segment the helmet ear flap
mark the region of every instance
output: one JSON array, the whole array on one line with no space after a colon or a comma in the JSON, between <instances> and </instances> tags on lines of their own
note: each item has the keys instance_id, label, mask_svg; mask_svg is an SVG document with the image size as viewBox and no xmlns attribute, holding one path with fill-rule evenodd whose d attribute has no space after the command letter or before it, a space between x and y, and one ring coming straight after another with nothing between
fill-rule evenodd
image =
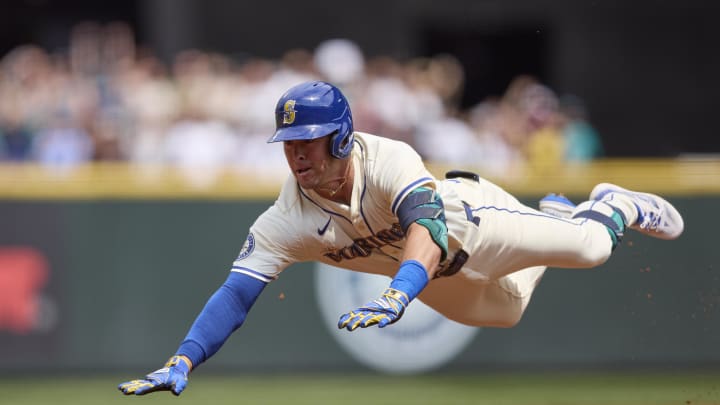
<instances>
[{"instance_id":1,"label":"helmet ear flap","mask_svg":"<svg viewBox=\"0 0 720 405\"><path fill-rule=\"evenodd\" d=\"M354 136L353 132L351 128L347 128L344 124L340 129L335 131L331 134L330 145L330 155L339 159L343 159L348 157L353 148Z\"/></svg>"}]
</instances>

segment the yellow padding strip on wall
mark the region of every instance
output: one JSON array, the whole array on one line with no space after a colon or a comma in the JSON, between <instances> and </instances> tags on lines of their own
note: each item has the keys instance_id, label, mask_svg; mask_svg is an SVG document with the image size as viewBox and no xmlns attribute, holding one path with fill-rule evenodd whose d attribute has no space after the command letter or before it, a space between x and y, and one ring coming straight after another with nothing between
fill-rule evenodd
<instances>
[{"instance_id":1,"label":"yellow padding strip on wall","mask_svg":"<svg viewBox=\"0 0 720 405\"><path fill-rule=\"evenodd\" d=\"M96 163L96 164L68 167L46 167L24 164L0 164L0 199L36 200L77 199L209 199L274 200L289 173L285 166L270 173L251 168L236 167L210 168L199 167L187 168L119 163ZM451 169L461 169L474 171L519 196L539 196L549 192L580 196L586 195L596 183L611 182L627 188L667 195L720 195L720 159L703 159L608 159L586 164L538 166L519 166L504 170L502 175L494 175L475 168L432 165L427 166L439 178L443 178L445 172Z\"/></svg>"}]
</instances>

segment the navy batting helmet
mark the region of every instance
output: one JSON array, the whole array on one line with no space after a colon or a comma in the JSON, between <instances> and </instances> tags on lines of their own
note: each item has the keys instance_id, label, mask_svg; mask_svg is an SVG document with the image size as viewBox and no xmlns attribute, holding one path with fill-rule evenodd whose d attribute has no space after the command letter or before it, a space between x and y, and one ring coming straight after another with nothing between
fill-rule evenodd
<instances>
[{"instance_id":1,"label":"navy batting helmet","mask_svg":"<svg viewBox=\"0 0 720 405\"><path fill-rule=\"evenodd\" d=\"M300 84L289 89L279 100L275 108L276 132L267 142L274 142L296 140L309 140L327 136L332 136L330 143L330 154L338 159L346 158L351 152L353 145L353 124L351 112L348 101L338 88L325 82L315 81Z\"/></svg>"}]
</instances>

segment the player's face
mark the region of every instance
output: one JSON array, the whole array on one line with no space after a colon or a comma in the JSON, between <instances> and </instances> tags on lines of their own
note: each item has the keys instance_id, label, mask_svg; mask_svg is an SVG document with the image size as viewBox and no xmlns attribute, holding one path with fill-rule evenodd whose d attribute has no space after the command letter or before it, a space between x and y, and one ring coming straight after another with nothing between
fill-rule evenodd
<instances>
[{"instance_id":1,"label":"player's face","mask_svg":"<svg viewBox=\"0 0 720 405\"><path fill-rule=\"evenodd\" d=\"M302 188L309 189L314 189L338 177L338 172L341 172L340 160L332 158L329 152L329 145L330 137L327 136L310 140L305 140L287 141L283 142L285 155L289 166L294 176Z\"/></svg>"}]
</instances>

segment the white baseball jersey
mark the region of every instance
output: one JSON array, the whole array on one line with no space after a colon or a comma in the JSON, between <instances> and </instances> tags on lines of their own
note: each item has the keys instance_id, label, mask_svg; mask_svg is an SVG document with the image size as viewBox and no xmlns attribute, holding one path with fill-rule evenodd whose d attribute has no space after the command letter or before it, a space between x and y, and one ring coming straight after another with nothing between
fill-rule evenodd
<instances>
[{"instance_id":1,"label":"white baseball jersey","mask_svg":"<svg viewBox=\"0 0 720 405\"><path fill-rule=\"evenodd\" d=\"M355 131L355 144L350 157L355 173L350 206L322 198L313 191L300 188L292 175L286 181L276 202L255 221L232 270L266 282L272 281L289 265L297 262L318 261L355 271L394 276L400 264L405 239L396 214L399 203L419 185L438 190L444 204L449 243L448 260L440 266L448 266L460 248L470 256L455 275L431 280L418 298L449 318L466 324L480 326L510 326L517 322L528 303L533 290L547 266L568 267L590 267L608 259L612 245L604 226L592 221L561 219L527 207L499 187L487 181L461 178L438 180L426 169L419 155L408 144ZM605 237L594 237L601 232Z\"/></svg>"}]
</instances>

